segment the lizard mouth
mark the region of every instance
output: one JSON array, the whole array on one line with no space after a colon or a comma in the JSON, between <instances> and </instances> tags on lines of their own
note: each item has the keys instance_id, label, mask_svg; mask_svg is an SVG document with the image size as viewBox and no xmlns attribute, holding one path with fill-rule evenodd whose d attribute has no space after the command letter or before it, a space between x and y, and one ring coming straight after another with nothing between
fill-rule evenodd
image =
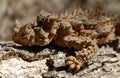
<instances>
[{"instance_id":1,"label":"lizard mouth","mask_svg":"<svg viewBox=\"0 0 120 78\"><path fill-rule=\"evenodd\" d=\"M25 39L23 39L18 36L15 36L18 34L14 34L12 38L13 41L17 43L25 46L30 45L31 42Z\"/></svg>"}]
</instances>

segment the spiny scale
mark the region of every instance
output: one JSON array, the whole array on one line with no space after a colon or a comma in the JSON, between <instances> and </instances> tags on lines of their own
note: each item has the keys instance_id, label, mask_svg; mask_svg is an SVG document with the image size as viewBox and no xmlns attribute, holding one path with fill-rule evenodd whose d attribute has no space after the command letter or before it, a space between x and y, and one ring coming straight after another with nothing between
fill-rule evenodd
<instances>
[{"instance_id":1,"label":"spiny scale","mask_svg":"<svg viewBox=\"0 0 120 78\"><path fill-rule=\"evenodd\" d=\"M115 32L115 25L116 24L112 23L111 17L102 15L96 17L95 15L94 17L94 12L92 15L92 11L84 11L80 9L76 10L74 10L73 13L68 11L65 13L61 13L60 15L48 13L48 12L41 11L36 20L33 24L29 23L19 28L19 30L14 34L13 35L13 41L22 45L28 46L30 45L45 46L52 42L57 45L61 47L66 47L70 49L74 49L78 51L77 52L75 56L68 56L66 59L66 66L68 66L68 71L73 70L76 72L78 71L83 64L91 60L96 54L98 49L98 45L104 44L110 42L114 40L115 35L114 30ZM106 29L110 28L110 31L107 31L103 30L103 26L105 30ZM105 19L109 19L109 22ZM25 32L30 31L27 33ZM93 22L94 20L95 22L95 23ZM102 17L104 16L105 18ZM105 20L104 22L102 21ZM84 16L84 20L83 18Z\"/></svg>"}]
</instances>

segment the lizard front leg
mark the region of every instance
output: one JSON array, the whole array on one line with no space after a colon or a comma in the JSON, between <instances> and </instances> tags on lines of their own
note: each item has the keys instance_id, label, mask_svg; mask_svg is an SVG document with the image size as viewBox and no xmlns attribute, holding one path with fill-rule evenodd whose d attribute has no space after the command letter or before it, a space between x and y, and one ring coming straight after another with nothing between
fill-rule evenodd
<instances>
[{"instance_id":1,"label":"lizard front leg","mask_svg":"<svg viewBox=\"0 0 120 78\"><path fill-rule=\"evenodd\" d=\"M62 47L66 47L70 49L74 49L78 51L76 54L76 56L68 56L66 59L66 66L67 66L69 71L72 70L76 71L77 72L83 64L87 62L93 58L93 57L96 53L98 48L97 45L96 37L97 35L94 30L86 29L84 29L84 25L80 24L77 25L75 24L72 25L71 22L68 21L64 22L66 21L62 22L61 21L61 25L57 32L57 34L53 41L54 41L55 44Z\"/></svg>"},{"instance_id":2,"label":"lizard front leg","mask_svg":"<svg viewBox=\"0 0 120 78\"><path fill-rule=\"evenodd\" d=\"M77 52L76 55L77 56L68 56L66 59L66 66L68 67L68 71L72 71L72 70L76 72L80 70L78 69L82 68L80 67L91 60L96 54L98 50L98 46L95 44L93 45L92 45L82 50Z\"/></svg>"},{"instance_id":3,"label":"lizard front leg","mask_svg":"<svg viewBox=\"0 0 120 78\"><path fill-rule=\"evenodd\" d=\"M68 56L66 59L66 66L68 67L68 71L75 70L73 71L77 72L83 64L89 61L94 57L97 52L98 48L96 39L91 39L90 37L86 37L78 36L74 34L70 34L66 36L61 35L56 37L56 39L54 41L55 44L60 46L62 47L66 47L71 49L72 48L76 50L78 50L78 51L75 56Z\"/></svg>"}]
</instances>

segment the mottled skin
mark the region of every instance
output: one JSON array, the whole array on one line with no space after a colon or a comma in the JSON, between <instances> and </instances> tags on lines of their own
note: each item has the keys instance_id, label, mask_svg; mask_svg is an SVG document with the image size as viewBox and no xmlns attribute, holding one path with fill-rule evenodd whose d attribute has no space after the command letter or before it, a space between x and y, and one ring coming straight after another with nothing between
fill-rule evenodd
<instances>
[{"instance_id":1,"label":"mottled skin","mask_svg":"<svg viewBox=\"0 0 120 78\"><path fill-rule=\"evenodd\" d=\"M113 41L115 36L114 32L115 30L113 21L111 21L109 17L103 16L95 18L90 18L92 17L86 14L82 15L84 18L80 16L78 12L76 14L72 15L68 14L66 17L66 15L56 16L58 15L53 15L49 13L41 11L39 16L38 16L36 21L33 23L29 23L19 28L14 32L13 37L13 41L22 45L29 46L34 45L41 46L45 46L52 42L57 45L61 47L66 47L71 49L72 48L78 51L75 56L68 56L66 59L66 66L68 66L68 71L73 70L76 72L78 71L83 64L91 60L98 50L98 46L96 45L104 44Z\"/></svg>"}]
</instances>

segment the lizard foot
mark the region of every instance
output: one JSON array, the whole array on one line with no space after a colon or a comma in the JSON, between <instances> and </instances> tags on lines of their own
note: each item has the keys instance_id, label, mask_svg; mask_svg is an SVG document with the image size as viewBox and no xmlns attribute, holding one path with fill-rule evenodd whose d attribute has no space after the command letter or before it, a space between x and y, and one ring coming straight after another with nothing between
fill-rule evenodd
<instances>
[{"instance_id":1,"label":"lizard foot","mask_svg":"<svg viewBox=\"0 0 120 78\"><path fill-rule=\"evenodd\" d=\"M68 71L71 71L78 72L80 68L83 64L83 60L81 59L82 60L78 59L77 59L73 56L68 56L66 59L66 67L68 67Z\"/></svg>"}]
</instances>

